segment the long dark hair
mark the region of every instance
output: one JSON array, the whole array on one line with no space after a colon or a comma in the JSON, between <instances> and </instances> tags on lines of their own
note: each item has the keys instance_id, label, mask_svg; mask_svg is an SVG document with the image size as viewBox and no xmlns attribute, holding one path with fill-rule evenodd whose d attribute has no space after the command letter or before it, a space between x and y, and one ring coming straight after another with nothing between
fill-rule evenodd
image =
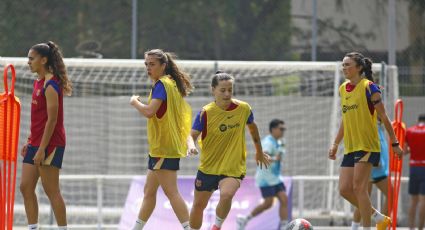
<instances>
[{"instance_id":1,"label":"long dark hair","mask_svg":"<svg viewBox=\"0 0 425 230\"><path fill-rule=\"evenodd\" d=\"M190 94L190 93L193 89L193 87L190 80L191 80L189 75L179 69L174 60L176 56L174 54L167 52L165 52L160 49L154 49L146 52L145 53L145 57L151 55L158 59L161 64L165 63L166 65L165 70L165 74L170 75L176 83L178 90L182 96L186 96Z\"/></svg>"},{"instance_id":2,"label":"long dark hair","mask_svg":"<svg viewBox=\"0 0 425 230\"><path fill-rule=\"evenodd\" d=\"M63 57L62 53L57 45L51 41L46 42L48 43L43 43L37 44L31 47L31 49L37 52L41 56L47 58L47 62L44 67L49 71L55 76L59 78L60 84L62 88L65 95L72 95L72 84L67 75L66 67L63 61Z\"/></svg>"},{"instance_id":3,"label":"long dark hair","mask_svg":"<svg viewBox=\"0 0 425 230\"><path fill-rule=\"evenodd\" d=\"M360 72L360 75L364 75L367 79L373 82L374 82L372 68L372 61L370 58L364 57L361 53L357 52L346 53L345 57L348 57L354 60L357 66L361 66L362 68Z\"/></svg>"}]
</instances>

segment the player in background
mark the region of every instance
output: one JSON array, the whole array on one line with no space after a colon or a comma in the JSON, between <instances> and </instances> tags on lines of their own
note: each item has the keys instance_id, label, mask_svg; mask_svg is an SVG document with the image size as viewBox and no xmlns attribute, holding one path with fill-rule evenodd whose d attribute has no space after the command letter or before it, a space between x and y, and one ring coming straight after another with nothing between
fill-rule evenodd
<instances>
[{"instance_id":1,"label":"player in background","mask_svg":"<svg viewBox=\"0 0 425 230\"><path fill-rule=\"evenodd\" d=\"M64 126L63 95L71 95L72 89L71 83L68 77L62 54L58 46L54 42L50 42L37 44L31 47L28 54L28 64L31 72L37 74L37 79L34 81L31 105L31 116L30 135L27 142L23 147L21 154L24 158L23 160L22 173L20 188L24 201L25 210L28 223L28 229L38 229L38 204L35 189L39 178L41 178L43 188L50 202L59 230L67 229L66 207L60 190L59 175L62 164L66 142L66 138Z\"/></svg>"},{"instance_id":2,"label":"player in background","mask_svg":"<svg viewBox=\"0 0 425 230\"><path fill-rule=\"evenodd\" d=\"M153 82L153 86L150 93L147 104L140 102L138 95L133 95L130 100L130 104L138 110L142 116L148 118L147 126L149 149L148 171L144 188L144 195L142 204L138 218L133 229L138 230L142 229L151 215L156 205L156 195L160 185L169 200L176 216L185 230L189 229L189 213L186 204L178 191L177 180L177 171L179 167L180 158L185 157L187 149L186 142L190 133L191 113L191 109L184 99L190 92L193 88L190 81L190 77L185 73L179 70L173 59L172 55L159 49L155 49L145 52L145 63L148 75Z\"/></svg>"},{"instance_id":3,"label":"player in background","mask_svg":"<svg viewBox=\"0 0 425 230\"><path fill-rule=\"evenodd\" d=\"M203 212L206 207L211 196L215 190L220 189L220 195L219 202L216 209L216 216L215 223L212 228L214 230L220 229L231 208L233 197L240 186L240 184L246 173L246 154L245 127L247 126L252 137L256 150L255 158L258 166L262 167L270 165L268 155L264 154L262 150L260 137L258 131L250 105L245 102L232 98L234 82L234 78L230 75L226 73L218 71L214 76L211 84L214 101L204 106L195 119L192 127L191 136L188 141L188 154L196 154L197 152L194 142L201 134L200 142L201 155L195 185L194 200L190 215L190 223L191 229L201 229L203 218Z\"/></svg>"},{"instance_id":4,"label":"player in background","mask_svg":"<svg viewBox=\"0 0 425 230\"><path fill-rule=\"evenodd\" d=\"M388 184L389 164L388 145L382 124L378 120L378 129L381 149L380 154L380 161L379 166L372 169L371 176L371 180L369 183L368 191L370 195L374 184L382 193L385 197L385 201L382 207L381 213L388 216ZM356 207L353 215L352 230L358 230L361 224L360 225L361 218L359 210Z\"/></svg>"},{"instance_id":5,"label":"player in background","mask_svg":"<svg viewBox=\"0 0 425 230\"><path fill-rule=\"evenodd\" d=\"M260 188L263 199L263 202L254 208L248 216L238 216L237 220L238 230L244 230L249 220L266 210L272 207L274 198L277 197L280 203L279 212L280 221L279 226L279 230L284 230L288 222L287 200L286 189L280 178L281 174L281 161L285 153L285 149L283 137L286 129L284 120L274 119L269 123L269 130L270 134L262 139L262 143L263 151L271 157L271 165L266 169L257 168L255 177L256 185Z\"/></svg>"},{"instance_id":6,"label":"player in background","mask_svg":"<svg viewBox=\"0 0 425 230\"><path fill-rule=\"evenodd\" d=\"M380 158L380 147L377 124L377 115L384 125L389 135L391 143L396 154L401 157L402 152L389 119L387 115L383 104L381 100L381 95L379 87L373 82L372 71L372 61L361 54L356 52L345 54L342 65L345 78L347 79L339 88L341 99L342 120L337 134L333 143L329 149L328 156L331 160L336 160L336 153L340 142L344 137L344 156L341 166L339 180L339 188L341 196L359 209L363 225L363 229L370 229L371 223L371 217L376 223L377 230L385 230L391 223L391 219L381 213L372 206L368 191L368 187L371 171L373 166L378 166Z\"/></svg>"},{"instance_id":7,"label":"player in background","mask_svg":"<svg viewBox=\"0 0 425 230\"><path fill-rule=\"evenodd\" d=\"M409 163L410 167L409 178L409 185L408 190L410 197L409 219L408 221L409 227L411 230L415 229L416 224L415 221L418 210L418 229L421 230L424 228L425 218L425 113L419 116L417 124L407 129L406 134L406 143L405 147L406 151L406 154L410 153L410 159Z\"/></svg>"}]
</instances>

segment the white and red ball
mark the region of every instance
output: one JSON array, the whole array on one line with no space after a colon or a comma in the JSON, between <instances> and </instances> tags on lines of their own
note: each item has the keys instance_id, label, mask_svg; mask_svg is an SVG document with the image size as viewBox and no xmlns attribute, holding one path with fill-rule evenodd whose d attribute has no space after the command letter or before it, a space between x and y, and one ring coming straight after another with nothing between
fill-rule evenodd
<instances>
[{"instance_id":1,"label":"white and red ball","mask_svg":"<svg viewBox=\"0 0 425 230\"><path fill-rule=\"evenodd\" d=\"M292 220L290 223L288 223L285 229L288 230L313 230L313 227L310 222L304 219L300 218Z\"/></svg>"}]
</instances>

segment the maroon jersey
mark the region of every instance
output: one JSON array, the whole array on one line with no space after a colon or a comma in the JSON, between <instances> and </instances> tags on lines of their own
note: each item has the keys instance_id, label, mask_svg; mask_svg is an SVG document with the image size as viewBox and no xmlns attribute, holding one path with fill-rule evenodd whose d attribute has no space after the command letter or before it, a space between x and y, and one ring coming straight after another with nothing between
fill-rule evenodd
<instances>
[{"instance_id":1,"label":"maroon jersey","mask_svg":"<svg viewBox=\"0 0 425 230\"><path fill-rule=\"evenodd\" d=\"M59 84L59 80L57 77L53 77L45 83L45 79L38 79L34 81L32 98L31 109L31 121L29 142L28 143L33 146L40 146L41 141L44 131L45 126L48 118L45 91L48 86L52 86L58 95L58 106L57 122L52 135L49 141L48 146L65 146L66 142L66 138L65 134L63 114L63 93L61 88Z\"/></svg>"}]
</instances>

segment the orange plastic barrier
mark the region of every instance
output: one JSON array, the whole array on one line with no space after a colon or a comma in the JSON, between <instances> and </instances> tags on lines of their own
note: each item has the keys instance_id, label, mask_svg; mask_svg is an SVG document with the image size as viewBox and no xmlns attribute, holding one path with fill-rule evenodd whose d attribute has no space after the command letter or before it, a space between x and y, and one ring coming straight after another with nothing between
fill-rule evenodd
<instances>
[{"instance_id":1,"label":"orange plastic barrier","mask_svg":"<svg viewBox=\"0 0 425 230\"><path fill-rule=\"evenodd\" d=\"M20 117L20 101L14 94L14 87L16 78L14 66L12 65L7 65L4 69L4 84L5 92L0 94L0 230L6 229L11 230L13 226L13 214L15 195L16 174L19 133ZM12 79L10 92L8 86L8 69L11 69Z\"/></svg>"},{"instance_id":2,"label":"orange plastic barrier","mask_svg":"<svg viewBox=\"0 0 425 230\"><path fill-rule=\"evenodd\" d=\"M388 192L388 210L390 217L392 221L392 226L389 226L389 229L394 230L396 229L397 223L398 201L400 188L400 183L402 168L402 158L397 156L394 152L393 148L390 141L389 145L390 165L389 169ZM402 122L403 110L403 101L400 99L398 99L395 104L395 119L392 123L393 129L402 149L404 149L406 128L404 123Z\"/></svg>"}]
</instances>

